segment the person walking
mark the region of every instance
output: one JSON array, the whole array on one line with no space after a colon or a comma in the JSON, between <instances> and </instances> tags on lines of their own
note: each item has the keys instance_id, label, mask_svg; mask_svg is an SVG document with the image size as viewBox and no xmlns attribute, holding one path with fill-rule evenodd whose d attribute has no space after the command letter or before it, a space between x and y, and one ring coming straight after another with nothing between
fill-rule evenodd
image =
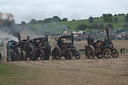
<instances>
[{"instance_id":1,"label":"person walking","mask_svg":"<svg viewBox=\"0 0 128 85\"><path fill-rule=\"evenodd\" d=\"M0 64L1 62L1 58L2 60L1 52L0 54Z\"/></svg>"},{"instance_id":2,"label":"person walking","mask_svg":"<svg viewBox=\"0 0 128 85\"><path fill-rule=\"evenodd\" d=\"M125 48L122 49L123 53L125 53Z\"/></svg>"},{"instance_id":3,"label":"person walking","mask_svg":"<svg viewBox=\"0 0 128 85\"><path fill-rule=\"evenodd\" d=\"M122 53L122 47L120 50L120 53Z\"/></svg>"}]
</instances>

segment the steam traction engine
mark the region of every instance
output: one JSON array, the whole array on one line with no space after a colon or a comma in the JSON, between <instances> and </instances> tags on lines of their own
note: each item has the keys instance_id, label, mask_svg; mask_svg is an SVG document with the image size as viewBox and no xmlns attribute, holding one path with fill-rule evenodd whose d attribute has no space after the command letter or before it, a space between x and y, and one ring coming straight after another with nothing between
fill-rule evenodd
<instances>
[{"instance_id":1,"label":"steam traction engine","mask_svg":"<svg viewBox=\"0 0 128 85\"><path fill-rule=\"evenodd\" d=\"M7 44L7 61L14 61L27 60L28 56L27 57L28 53L28 49L26 49L30 46L28 45L27 44L27 39L25 39L18 42L14 41L9 41Z\"/></svg>"},{"instance_id":2,"label":"steam traction engine","mask_svg":"<svg viewBox=\"0 0 128 85\"><path fill-rule=\"evenodd\" d=\"M85 54L87 58L92 59L96 56L96 57L100 59L104 57L106 58L110 58L112 56L114 58L118 57L119 53L118 52L114 47L112 42L110 41L109 36L109 28L106 28L107 37L108 38L103 41L98 40L98 41L93 43L93 45L86 45L85 48Z\"/></svg>"},{"instance_id":3,"label":"steam traction engine","mask_svg":"<svg viewBox=\"0 0 128 85\"><path fill-rule=\"evenodd\" d=\"M30 56L29 54L30 59L35 60L39 58L42 60L48 60L50 57L51 51L51 47L48 42L48 38L44 37L46 38L42 37L38 37L40 38L37 38L30 40L31 47L29 47L29 52Z\"/></svg>"},{"instance_id":4,"label":"steam traction engine","mask_svg":"<svg viewBox=\"0 0 128 85\"><path fill-rule=\"evenodd\" d=\"M15 46L17 42L12 40L13 41L9 41L6 46L7 50L7 61L15 61L16 59L16 51Z\"/></svg>"},{"instance_id":5,"label":"steam traction engine","mask_svg":"<svg viewBox=\"0 0 128 85\"><path fill-rule=\"evenodd\" d=\"M51 47L48 42L48 38L44 37L41 37L33 39L30 40L28 35L27 39L21 40L18 42L13 41L9 41L7 44L7 61L14 61L18 60L16 61L23 60L27 60L27 59L35 61L33 60L36 60L39 56L41 60L48 60L50 58L51 48Z\"/></svg>"},{"instance_id":6,"label":"steam traction engine","mask_svg":"<svg viewBox=\"0 0 128 85\"><path fill-rule=\"evenodd\" d=\"M71 60L74 55L76 59L80 59L80 54L77 50L76 52L76 47L74 47L74 41L73 36L62 36L55 39L56 40L54 49L52 51L52 58L58 60L60 60L62 55L63 56L66 58L64 59Z\"/></svg>"}]
</instances>

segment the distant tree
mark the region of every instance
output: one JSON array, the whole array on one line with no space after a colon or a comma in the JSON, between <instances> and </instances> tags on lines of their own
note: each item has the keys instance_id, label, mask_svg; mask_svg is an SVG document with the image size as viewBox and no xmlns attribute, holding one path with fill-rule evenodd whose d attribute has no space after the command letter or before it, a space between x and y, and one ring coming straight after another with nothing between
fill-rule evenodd
<instances>
[{"instance_id":1,"label":"distant tree","mask_svg":"<svg viewBox=\"0 0 128 85\"><path fill-rule=\"evenodd\" d=\"M90 30L94 27L92 25L88 25L88 27Z\"/></svg>"},{"instance_id":2,"label":"distant tree","mask_svg":"<svg viewBox=\"0 0 128 85\"><path fill-rule=\"evenodd\" d=\"M39 24L43 23L43 20L38 20L37 23Z\"/></svg>"},{"instance_id":3,"label":"distant tree","mask_svg":"<svg viewBox=\"0 0 128 85\"><path fill-rule=\"evenodd\" d=\"M114 22L118 22L118 17L114 17Z\"/></svg>"},{"instance_id":4,"label":"distant tree","mask_svg":"<svg viewBox=\"0 0 128 85\"><path fill-rule=\"evenodd\" d=\"M128 23L128 15L126 15L125 18L125 23Z\"/></svg>"},{"instance_id":5,"label":"distant tree","mask_svg":"<svg viewBox=\"0 0 128 85\"><path fill-rule=\"evenodd\" d=\"M128 28L128 24L123 24L122 27L124 27L126 30Z\"/></svg>"},{"instance_id":6,"label":"distant tree","mask_svg":"<svg viewBox=\"0 0 128 85\"><path fill-rule=\"evenodd\" d=\"M57 16L53 16L52 18L52 22L60 22L62 20Z\"/></svg>"},{"instance_id":7,"label":"distant tree","mask_svg":"<svg viewBox=\"0 0 128 85\"><path fill-rule=\"evenodd\" d=\"M112 22L113 21L112 16L112 14L108 14L108 22Z\"/></svg>"},{"instance_id":8,"label":"distant tree","mask_svg":"<svg viewBox=\"0 0 128 85\"><path fill-rule=\"evenodd\" d=\"M84 30L88 27L87 26L86 24L82 24L78 25L76 29L79 30Z\"/></svg>"},{"instance_id":9,"label":"distant tree","mask_svg":"<svg viewBox=\"0 0 128 85\"><path fill-rule=\"evenodd\" d=\"M45 23L51 23L52 18L51 20L51 18L47 18L42 21Z\"/></svg>"},{"instance_id":10,"label":"distant tree","mask_svg":"<svg viewBox=\"0 0 128 85\"><path fill-rule=\"evenodd\" d=\"M113 21L112 16L112 14L103 14L103 18L105 22L112 22Z\"/></svg>"},{"instance_id":11,"label":"distant tree","mask_svg":"<svg viewBox=\"0 0 128 85\"><path fill-rule=\"evenodd\" d=\"M75 19L72 19L72 21L75 21Z\"/></svg>"},{"instance_id":12,"label":"distant tree","mask_svg":"<svg viewBox=\"0 0 128 85\"><path fill-rule=\"evenodd\" d=\"M22 26L23 25L27 23L24 21L21 22Z\"/></svg>"},{"instance_id":13,"label":"distant tree","mask_svg":"<svg viewBox=\"0 0 128 85\"><path fill-rule=\"evenodd\" d=\"M99 27L100 30L102 31L104 28L104 24L100 24Z\"/></svg>"},{"instance_id":14,"label":"distant tree","mask_svg":"<svg viewBox=\"0 0 128 85\"><path fill-rule=\"evenodd\" d=\"M116 16L117 16L117 14L113 15Z\"/></svg>"},{"instance_id":15,"label":"distant tree","mask_svg":"<svg viewBox=\"0 0 128 85\"><path fill-rule=\"evenodd\" d=\"M105 14L103 14L103 18L105 22L109 21L107 19L107 15Z\"/></svg>"},{"instance_id":16,"label":"distant tree","mask_svg":"<svg viewBox=\"0 0 128 85\"><path fill-rule=\"evenodd\" d=\"M68 21L68 19L67 18L63 18L62 21Z\"/></svg>"},{"instance_id":17,"label":"distant tree","mask_svg":"<svg viewBox=\"0 0 128 85\"><path fill-rule=\"evenodd\" d=\"M118 16L124 16L126 14L122 13L124 14L118 14Z\"/></svg>"},{"instance_id":18,"label":"distant tree","mask_svg":"<svg viewBox=\"0 0 128 85\"><path fill-rule=\"evenodd\" d=\"M114 29L114 28L112 24L108 24L108 25L105 26L112 29Z\"/></svg>"},{"instance_id":19,"label":"distant tree","mask_svg":"<svg viewBox=\"0 0 128 85\"><path fill-rule=\"evenodd\" d=\"M100 16L100 18L103 18L103 16Z\"/></svg>"},{"instance_id":20,"label":"distant tree","mask_svg":"<svg viewBox=\"0 0 128 85\"><path fill-rule=\"evenodd\" d=\"M92 24L92 28L96 30L97 29L99 29L99 25L97 24Z\"/></svg>"},{"instance_id":21,"label":"distant tree","mask_svg":"<svg viewBox=\"0 0 128 85\"><path fill-rule=\"evenodd\" d=\"M90 22L88 23L93 23L94 22L94 18L93 17L89 17L88 21Z\"/></svg>"},{"instance_id":22,"label":"distant tree","mask_svg":"<svg viewBox=\"0 0 128 85\"><path fill-rule=\"evenodd\" d=\"M37 22L35 21L37 20L33 19L28 23L31 24L35 24Z\"/></svg>"}]
</instances>

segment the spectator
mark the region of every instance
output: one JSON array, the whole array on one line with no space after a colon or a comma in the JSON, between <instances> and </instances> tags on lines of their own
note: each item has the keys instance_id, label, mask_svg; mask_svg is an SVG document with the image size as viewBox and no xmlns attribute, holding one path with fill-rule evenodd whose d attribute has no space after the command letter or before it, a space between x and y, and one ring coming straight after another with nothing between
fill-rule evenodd
<instances>
[{"instance_id":1,"label":"spectator","mask_svg":"<svg viewBox=\"0 0 128 85\"><path fill-rule=\"evenodd\" d=\"M125 53L125 48L122 49L123 53Z\"/></svg>"},{"instance_id":2,"label":"spectator","mask_svg":"<svg viewBox=\"0 0 128 85\"><path fill-rule=\"evenodd\" d=\"M0 63L1 61L1 52L0 54Z\"/></svg>"},{"instance_id":3,"label":"spectator","mask_svg":"<svg viewBox=\"0 0 128 85\"><path fill-rule=\"evenodd\" d=\"M122 53L122 47L120 50L120 53Z\"/></svg>"}]
</instances>

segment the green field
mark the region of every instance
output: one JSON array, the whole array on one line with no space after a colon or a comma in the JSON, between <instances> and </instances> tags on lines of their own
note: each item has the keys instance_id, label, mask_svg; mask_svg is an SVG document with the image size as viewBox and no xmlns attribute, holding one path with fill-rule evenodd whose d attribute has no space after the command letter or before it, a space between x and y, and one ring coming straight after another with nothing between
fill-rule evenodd
<instances>
[{"instance_id":1,"label":"green field","mask_svg":"<svg viewBox=\"0 0 128 85\"><path fill-rule=\"evenodd\" d=\"M81 24L91 25L92 24L103 24L104 26L110 24L112 24L114 28L115 29L122 28L122 25L125 24L124 20L125 16L123 15L121 16L115 16L118 17L118 22L113 22L115 21L111 22L104 22L103 18L94 18L94 22L93 23L89 23L88 19L79 20L71 21L67 21L59 22L55 24L51 23L46 23L47 28L52 27L53 27L53 30L56 24L57 26L60 25L63 25L70 26L68 27L74 31L76 31L77 26ZM32 30L33 28L35 31L36 28L41 26L41 24L33 24L32 26ZM113 17L114 19L114 16Z\"/></svg>"},{"instance_id":2,"label":"green field","mask_svg":"<svg viewBox=\"0 0 128 85\"><path fill-rule=\"evenodd\" d=\"M7 62L9 63L0 63L0 85L31 85L29 84L33 78L34 80L35 78L33 74L36 73L35 70L32 70L25 67L19 66L13 63Z\"/></svg>"}]
</instances>

